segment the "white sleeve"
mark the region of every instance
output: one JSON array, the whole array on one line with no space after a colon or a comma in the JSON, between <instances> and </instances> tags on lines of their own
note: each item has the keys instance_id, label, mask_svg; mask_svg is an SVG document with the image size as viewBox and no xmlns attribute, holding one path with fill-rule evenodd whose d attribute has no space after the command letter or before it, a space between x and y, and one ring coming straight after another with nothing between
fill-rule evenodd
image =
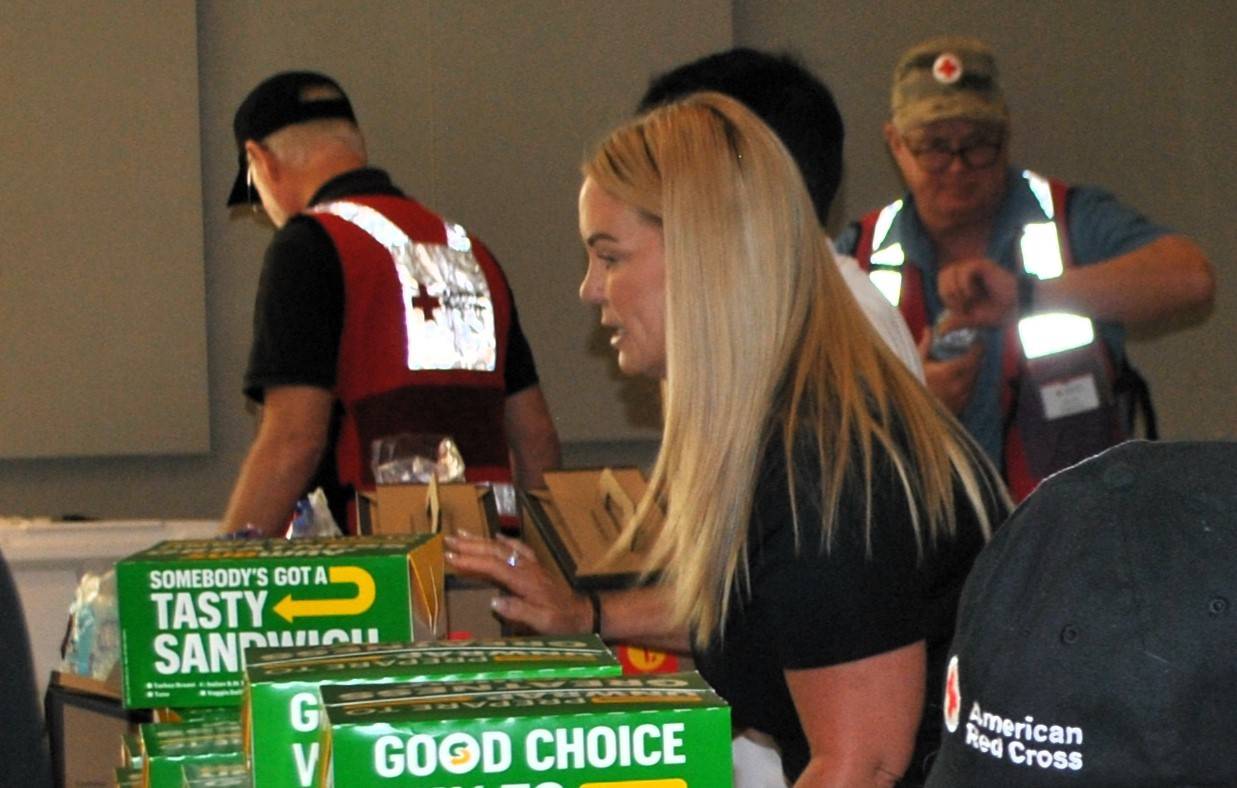
<instances>
[{"instance_id":1,"label":"white sleeve","mask_svg":"<svg viewBox=\"0 0 1237 788\"><path fill-rule=\"evenodd\" d=\"M901 314L879 291L859 266L855 258L835 252L834 256L842 276L856 300L874 327L887 344L920 381L924 381L924 371L917 347Z\"/></svg>"}]
</instances>

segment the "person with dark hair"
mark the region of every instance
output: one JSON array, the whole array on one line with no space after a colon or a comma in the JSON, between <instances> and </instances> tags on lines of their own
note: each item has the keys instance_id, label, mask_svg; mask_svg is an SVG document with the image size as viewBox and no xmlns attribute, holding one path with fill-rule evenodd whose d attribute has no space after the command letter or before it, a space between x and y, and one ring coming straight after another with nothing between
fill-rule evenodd
<instances>
[{"instance_id":1,"label":"person with dark hair","mask_svg":"<svg viewBox=\"0 0 1237 788\"><path fill-rule=\"evenodd\" d=\"M460 450L469 481L529 487L542 486L542 470L559 465L559 444L505 275L486 247L457 224L445 220L401 192L383 171L368 167L365 143L348 98L332 78L309 72L285 72L265 80L242 102L233 122L240 167L227 204L259 204L278 229L267 251L257 295L254 338L245 383L246 395L263 404L262 421L230 499L223 526L226 533L253 529L267 536L282 531L328 445L335 444L338 480L359 490L372 488L371 450L374 440L403 433L450 434ZM337 431L331 413L342 412Z\"/></svg>"},{"instance_id":2,"label":"person with dark hair","mask_svg":"<svg viewBox=\"0 0 1237 788\"><path fill-rule=\"evenodd\" d=\"M0 554L0 681L0 704L5 720L4 733L0 737L0 788L48 788L52 784L48 741L39 706L28 634L17 588L4 557Z\"/></svg>"},{"instance_id":3,"label":"person with dark hair","mask_svg":"<svg viewBox=\"0 0 1237 788\"><path fill-rule=\"evenodd\" d=\"M1010 117L991 50L977 39L954 36L924 41L905 52L894 68L890 117L884 137L909 193L882 209L870 212L838 238L838 250L855 256L904 315L924 354L928 388L958 417L1000 468L1016 500L1023 498L1047 475L1119 442L1132 434L1131 403L1138 400L1149 414L1147 386L1126 361L1123 344L1125 328L1180 316L1208 306L1214 295L1214 275L1201 249L1189 238L1152 223L1102 190L1070 184L1010 165Z\"/></svg>"},{"instance_id":4,"label":"person with dark hair","mask_svg":"<svg viewBox=\"0 0 1237 788\"><path fill-rule=\"evenodd\" d=\"M842 178L844 123L831 93L826 85L789 54L776 55L749 48L737 48L709 55L682 65L652 79L638 107L640 113L698 91L715 91L739 100L774 130L797 164L811 198L819 224L824 227Z\"/></svg>"},{"instance_id":5,"label":"person with dark hair","mask_svg":"<svg viewBox=\"0 0 1237 788\"><path fill-rule=\"evenodd\" d=\"M808 191L822 233L842 176L844 123L831 93L826 85L789 54L776 55L749 48L735 48L691 61L653 78L638 106L640 113L699 91L719 92L741 102L775 132L797 165ZM834 257L848 287L881 337L916 376L924 379L920 355L903 319L881 294L851 257L839 254Z\"/></svg>"}]
</instances>

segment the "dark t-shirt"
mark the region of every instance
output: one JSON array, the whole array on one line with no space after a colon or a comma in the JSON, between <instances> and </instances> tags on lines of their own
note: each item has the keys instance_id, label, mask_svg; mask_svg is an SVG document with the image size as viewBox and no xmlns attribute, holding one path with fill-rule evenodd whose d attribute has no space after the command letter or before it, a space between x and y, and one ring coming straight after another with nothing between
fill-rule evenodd
<instances>
[{"instance_id":1,"label":"dark t-shirt","mask_svg":"<svg viewBox=\"0 0 1237 788\"><path fill-rule=\"evenodd\" d=\"M339 255L329 235L318 221L302 214L291 218L274 236L265 254L254 311L253 339L243 386L247 397L261 403L267 388L288 385L308 385L333 390L344 317L344 278ZM531 349L520 327L514 299L509 297L511 306L504 377L506 394L511 395L539 383ZM323 185L310 201L312 205L357 195L404 195L381 169L361 169L339 175ZM334 448L341 410L337 402L330 431L331 440L307 489L323 487L337 522L345 522L346 505L353 493L339 485Z\"/></svg>"},{"instance_id":2,"label":"dark t-shirt","mask_svg":"<svg viewBox=\"0 0 1237 788\"><path fill-rule=\"evenodd\" d=\"M715 638L706 651L695 655L701 672L730 704L736 728L752 727L773 736L781 749L785 774L793 782L807 765L810 753L782 670L826 667L876 655L926 639L928 648L926 704L913 759L905 778L908 784L923 780L923 759L939 747L944 660L953 631L959 592L972 563L984 543L977 519L959 491L957 536L927 544L921 560L905 498L883 453L874 458L870 554L865 547L862 483L850 481L842 494L830 549L821 549L819 464L810 445L797 447L795 458L799 545L796 549L782 442L775 439L766 453L755 496L748 542L751 581L749 593L741 576L737 580L722 640Z\"/></svg>"}]
</instances>

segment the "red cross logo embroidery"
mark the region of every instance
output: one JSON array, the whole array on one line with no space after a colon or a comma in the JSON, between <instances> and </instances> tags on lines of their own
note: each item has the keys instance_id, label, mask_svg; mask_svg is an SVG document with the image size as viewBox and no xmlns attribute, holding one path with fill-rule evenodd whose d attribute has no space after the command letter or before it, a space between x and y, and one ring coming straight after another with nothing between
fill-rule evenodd
<instances>
[{"instance_id":1,"label":"red cross logo embroidery","mask_svg":"<svg viewBox=\"0 0 1237 788\"><path fill-rule=\"evenodd\" d=\"M944 716L947 729L951 733L957 729L961 704L959 685L958 657L954 655L948 664L944 702Z\"/></svg>"},{"instance_id":2,"label":"red cross logo embroidery","mask_svg":"<svg viewBox=\"0 0 1237 788\"><path fill-rule=\"evenodd\" d=\"M938 56L933 65L932 72L935 79L939 82L945 84L953 84L961 78L963 71L961 61L956 55L946 52Z\"/></svg>"},{"instance_id":3,"label":"red cross logo embroidery","mask_svg":"<svg viewBox=\"0 0 1237 788\"><path fill-rule=\"evenodd\" d=\"M412 299L413 308L421 310L425 321L430 322L434 321L433 313L441 304L440 299L430 296L424 284L418 282L419 294Z\"/></svg>"}]
</instances>

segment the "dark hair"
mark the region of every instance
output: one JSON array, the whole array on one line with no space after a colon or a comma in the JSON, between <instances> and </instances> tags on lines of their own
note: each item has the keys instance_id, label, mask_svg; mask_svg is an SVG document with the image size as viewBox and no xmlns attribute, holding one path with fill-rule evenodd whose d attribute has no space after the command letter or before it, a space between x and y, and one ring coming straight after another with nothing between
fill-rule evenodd
<instances>
[{"instance_id":1,"label":"dark hair","mask_svg":"<svg viewBox=\"0 0 1237 788\"><path fill-rule=\"evenodd\" d=\"M747 48L735 48L693 61L653 78L638 107L641 112L700 91L716 91L732 97L743 103L773 129L796 161L811 196L819 223L823 227L841 179L844 128L841 116L828 88L789 54L774 55Z\"/></svg>"}]
</instances>

